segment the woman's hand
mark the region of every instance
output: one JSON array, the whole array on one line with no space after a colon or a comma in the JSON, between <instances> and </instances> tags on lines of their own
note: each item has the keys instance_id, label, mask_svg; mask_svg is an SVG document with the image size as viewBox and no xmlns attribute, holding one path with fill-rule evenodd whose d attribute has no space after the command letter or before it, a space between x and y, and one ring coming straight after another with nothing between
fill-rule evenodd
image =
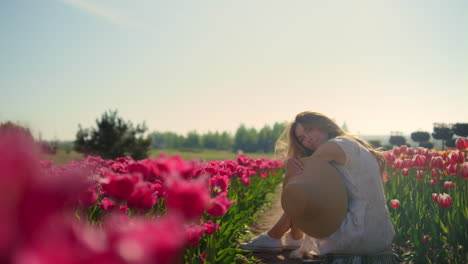
<instances>
[{"instance_id":1,"label":"woman's hand","mask_svg":"<svg viewBox=\"0 0 468 264\"><path fill-rule=\"evenodd\" d=\"M298 158L294 157L289 157L284 160L284 162L287 174L293 174L291 175L303 173L302 172L303 170L303 165L301 161Z\"/></svg>"}]
</instances>

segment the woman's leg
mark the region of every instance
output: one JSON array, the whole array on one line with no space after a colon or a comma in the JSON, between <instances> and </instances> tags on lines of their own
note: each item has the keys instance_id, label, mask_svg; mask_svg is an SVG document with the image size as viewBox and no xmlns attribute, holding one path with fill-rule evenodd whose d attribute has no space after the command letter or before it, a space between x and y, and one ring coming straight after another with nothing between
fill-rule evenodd
<instances>
[{"instance_id":1,"label":"woman's leg","mask_svg":"<svg viewBox=\"0 0 468 264\"><path fill-rule=\"evenodd\" d=\"M284 213L281 217L276 223L267 233L271 238L273 238L280 239L287 231L291 229L291 235L293 239L297 240L302 239L303 235L303 233L298 227L293 225L291 221L290 217Z\"/></svg>"}]
</instances>

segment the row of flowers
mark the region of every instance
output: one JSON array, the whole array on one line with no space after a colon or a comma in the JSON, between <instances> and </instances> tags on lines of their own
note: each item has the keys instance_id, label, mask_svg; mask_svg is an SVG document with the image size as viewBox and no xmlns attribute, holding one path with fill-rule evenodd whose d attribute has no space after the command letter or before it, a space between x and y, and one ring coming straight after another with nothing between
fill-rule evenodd
<instances>
[{"instance_id":1,"label":"row of flowers","mask_svg":"<svg viewBox=\"0 0 468 264\"><path fill-rule=\"evenodd\" d=\"M395 244L411 250L403 254L407 262L420 263L463 263L468 256L468 229L466 222L468 215L468 158L468 138L461 137L456 140L457 150L439 151L431 150L424 148L411 148L406 146L396 147L383 153L387 162L387 167L383 175L383 179L386 195L389 200L390 213L396 230Z\"/></svg>"},{"instance_id":2,"label":"row of flowers","mask_svg":"<svg viewBox=\"0 0 468 264\"><path fill-rule=\"evenodd\" d=\"M162 155L156 159L134 160L128 157L111 160L104 160L98 157L89 157L83 161L75 161L66 166L55 166L49 161L40 161L33 143L29 139L10 131L0 131L0 263L139 263L178 263L187 260L188 249L199 247L202 238L220 232L224 224L223 219L230 208L246 196L239 196L238 190L247 187L254 179L273 178L280 170L283 164L279 161L238 156L236 161L230 160L205 162L185 161L177 156L170 157ZM200 252L201 261L208 258L205 252Z\"/></svg>"}]
</instances>

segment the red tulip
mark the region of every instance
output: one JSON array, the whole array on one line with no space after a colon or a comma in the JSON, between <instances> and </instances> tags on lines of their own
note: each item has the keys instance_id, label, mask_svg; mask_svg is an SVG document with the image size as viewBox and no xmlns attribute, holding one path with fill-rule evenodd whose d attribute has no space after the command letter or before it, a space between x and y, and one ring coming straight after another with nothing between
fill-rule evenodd
<instances>
[{"instance_id":1,"label":"red tulip","mask_svg":"<svg viewBox=\"0 0 468 264\"><path fill-rule=\"evenodd\" d=\"M468 162L463 162L465 163L461 164L460 173L461 173L461 177L464 179L468 179Z\"/></svg>"},{"instance_id":2,"label":"red tulip","mask_svg":"<svg viewBox=\"0 0 468 264\"><path fill-rule=\"evenodd\" d=\"M460 137L456 140L456 147L459 151L463 151L467 149L468 147L468 138Z\"/></svg>"},{"instance_id":3,"label":"red tulip","mask_svg":"<svg viewBox=\"0 0 468 264\"><path fill-rule=\"evenodd\" d=\"M436 193L432 193L431 195L431 199L436 202L438 201L438 194Z\"/></svg>"},{"instance_id":4,"label":"red tulip","mask_svg":"<svg viewBox=\"0 0 468 264\"><path fill-rule=\"evenodd\" d=\"M426 161L426 157L421 155L416 155L413 160L413 163L415 167L423 168L425 165Z\"/></svg>"},{"instance_id":5,"label":"red tulip","mask_svg":"<svg viewBox=\"0 0 468 264\"><path fill-rule=\"evenodd\" d=\"M390 151L386 152L383 153L387 163L389 164L393 164L395 162L396 158L394 154L392 153L394 152L388 152Z\"/></svg>"},{"instance_id":6,"label":"red tulip","mask_svg":"<svg viewBox=\"0 0 468 264\"><path fill-rule=\"evenodd\" d=\"M404 176L408 176L408 170L409 169L405 168L403 169L402 170L402 175Z\"/></svg>"},{"instance_id":7,"label":"red tulip","mask_svg":"<svg viewBox=\"0 0 468 264\"><path fill-rule=\"evenodd\" d=\"M390 206L395 209L400 207L400 203L399 200L395 199L394 199L390 201Z\"/></svg>"},{"instance_id":8,"label":"red tulip","mask_svg":"<svg viewBox=\"0 0 468 264\"><path fill-rule=\"evenodd\" d=\"M423 240L422 239L423 244L427 244L430 240L430 236L428 235L424 235Z\"/></svg>"},{"instance_id":9,"label":"red tulip","mask_svg":"<svg viewBox=\"0 0 468 264\"><path fill-rule=\"evenodd\" d=\"M394 147L392 150L393 155L396 157L398 157L400 154L400 149L398 147Z\"/></svg>"},{"instance_id":10,"label":"red tulip","mask_svg":"<svg viewBox=\"0 0 468 264\"><path fill-rule=\"evenodd\" d=\"M453 151L449 153L447 157L450 164L462 163L464 162L464 158L461 152L457 151Z\"/></svg>"},{"instance_id":11,"label":"red tulip","mask_svg":"<svg viewBox=\"0 0 468 264\"><path fill-rule=\"evenodd\" d=\"M452 175L456 176L457 174L457 165L459 164L451 164L449 165L448 165L446 169L447 175Z\"/></svg>"},{"instance_id":12,"label":"red tulip","mask_svg":"<svg viewBox=\"0 0 468 264\"><path fill-rule=\"evenodd\" d=\"M455 187L453 186L455 186L453 182L449 181L445 181L447 182L444 182L444 188L447 189L451 189Z\"/></svg>"},{"instance_id":13,"label":"red tulip","mask_svg":"<svg viewBox=\"0 0 468 264\"><path fill-rule=\"evenodd\" d=\"M402 153L406 154L408 149L408 146L404 145L401 145L399 151L400 149L400 153Z\"/></svg>"},{"instance_id":14,"label":"red tulip","mask_svg":"<svg viewBox=\"0 0 468 264\"><path fill-rule=\"evenodd\" d=\"M431 171L431 175L433 179L438 178L436 177L440 176L440 174L439 170L435 169L432 169Z\"/></svg>"},{"instance_id":15,"label":"red tulip","mask_svg":"<svg viewBox=\"0 0 468 264\"><path fill-rule=\"evenodd\" d=\"M431 163L431 168L436 168L443 169L444 167L444 163L443 158L439 156L434 156L436 157L432 157L431 160L430 165Z\"/></svg>"},{"instance_id":16,"label":"red tulip","mask_svg":"<svg viewBox=\"0 0 468 264\"><path fill-rule=\"evenodd\" d=\"M424 177L424 171L422 170L417 170L416 173L416 179L423 179Z\"/></svg>"},{"instance_id":17,"label":"red tulip","mask_svg":"<svg viewBox=\"0 0 468 264\"><path fill-rule=\"evenodd\" d=\"M435 186L435 182L432 178L429 182L430 187L431 186Z\"/></svg>"},{"instance_id":18,"label":"red tulip","mask_svg":"<svg viewBox=\"0 0 468 264\"><path fill-rule=\"evenodd\" d=\"M452 199L450 195L445 193L441 194L440 193L437 200L439 204L442 208L448 208L452 206Z\"/></svg>"}]
</instances>

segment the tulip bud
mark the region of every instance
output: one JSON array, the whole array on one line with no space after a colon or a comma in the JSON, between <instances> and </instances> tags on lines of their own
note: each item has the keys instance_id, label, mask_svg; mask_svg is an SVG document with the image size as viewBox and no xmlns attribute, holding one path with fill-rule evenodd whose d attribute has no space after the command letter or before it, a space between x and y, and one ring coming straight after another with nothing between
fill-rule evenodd
<instances>
[{"instance_id":1,"label":"tulip bud","mask_svg":"<svg viewBox=\"0 0 468 264\"><path fill-rule=\"evenodd\" d=\"M430 236L428 235L424 235L423 238L422 242L424 243L422 244L427 244L430 240Z\"/></svg>"},{"instance_id":2,"label":"tulip bud","mask_svg":"<svg viewBox=\"0 0 468 264\"><path fill-rule=\"evenodd\" d=\"M390 206L395 209L400 207L400 203L399 200L395 199L394 199L390 201Z\"/></svg>"},{"instance_id":3,"label":"tulip bud","mask_svg":"<svg viewBox=\"0 0 468 264\"><path fill-rule=\"evenodd\" d=\"M435 182L432 178L429 182L430 187L431 186L435 186Z\"/></svg>"},{"instance_id":4,"label":"tulip bud","mask_svg":"<svg viewBox=\"0 0 468 264\"><path fill-rule=\"evenodd\" d=\"M436 193L432 193L431 195L431 199L436 202L438 201L438 194Z\"/></svg>"}]
</instances>

